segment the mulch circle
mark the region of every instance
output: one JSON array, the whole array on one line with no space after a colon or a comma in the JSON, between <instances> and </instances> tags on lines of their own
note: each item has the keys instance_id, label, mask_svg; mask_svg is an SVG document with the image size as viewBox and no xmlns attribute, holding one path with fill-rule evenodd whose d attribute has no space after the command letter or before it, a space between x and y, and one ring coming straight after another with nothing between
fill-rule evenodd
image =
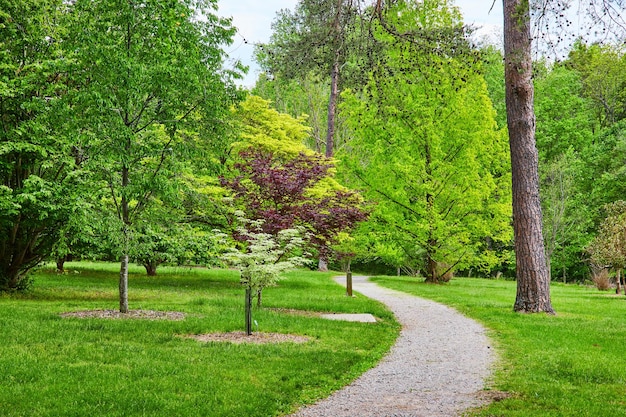
<instances>
[{"instance_id":1,"label":"mulch circle","mask_svg":"<svg viewBox=\"0 0 626 417\"><path fill-rule=\"evenodd\" d=\"M181 312L172 312L148 310L131 310L127 313L122 313L117 310L86 310L80 311L62 313L60 317L69 318L67 317L76 318L93 318L116 319L137 319L160 320L174 320L176 321L185 319L185 314Z\"/></svg>"},{"instance_id":2,"label":"mulch circle","mask_svg":"<svg viewBox=\"0 0 626 417\"><path fill-rule=\"evenodd\" d=\"M295 343L304 343L309 342L310 338L303 336L287 334L255 332L251 335L247 335L246 332L240 331L235 332L221 333L214 333L195 335L187 335L183 337L192 338L202 342L228 342L236 344L248 343L257 344L280 343L288 342Z\"/></svg>"}]
</instances>

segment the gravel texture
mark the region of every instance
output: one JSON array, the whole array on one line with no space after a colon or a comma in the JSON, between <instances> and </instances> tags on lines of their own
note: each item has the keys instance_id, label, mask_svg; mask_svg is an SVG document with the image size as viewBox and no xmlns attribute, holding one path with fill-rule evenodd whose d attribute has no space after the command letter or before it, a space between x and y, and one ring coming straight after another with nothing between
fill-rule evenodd
<instances>
[{"instance_id":1,"label":"gravel texture","mask_svg":"<svg viewBox=\"0 0 626 417\"><path fill-rule=\"evenodd\" d=\"M153 310L131 310L127 313L122 313L117 310L85 310L83 311L79 311L63 313L62 312L61 317L68 318L91 318L114 319L137 319L160 320L174 320L176 321L185 319L185 314L180 312L155 311Z\"/></svg>"},{"instance_id":2,"label":"gravel texture","mask_svg":"<svg viewBox=\"0 0 626 417\"><path fill-rule=\"evenodd\" d=\"M394 313L402 326L402 331L395 345L379 365L365 373L353 383L314 405L299 410L293 417L384 417L425 417L458 416L468 409L482 405L489 401L483 390L495 359L495 354L482 326L444 305L381 287L367 281L367 277L355 276L353 280L353 289L368 297L386 304ZM336 278L340 284L345 285L345 277Z\"/></svg>"},{"instance_id":3,"label":"gravel texture","mask_svg":"<svg viewBox=\"0 0 626 417\"><path fill-rule=\"evenodd\" d=\"M251 335L247 335L246 332L241 331L242 332L216 333L193 335L187 335L186 337L192 338L202 342L227 342L237 344L247 343L256 344L283 343L305 343L310 340L308 337L278 333L271 333L255 332Z\"/></svg>"}]
</instances>

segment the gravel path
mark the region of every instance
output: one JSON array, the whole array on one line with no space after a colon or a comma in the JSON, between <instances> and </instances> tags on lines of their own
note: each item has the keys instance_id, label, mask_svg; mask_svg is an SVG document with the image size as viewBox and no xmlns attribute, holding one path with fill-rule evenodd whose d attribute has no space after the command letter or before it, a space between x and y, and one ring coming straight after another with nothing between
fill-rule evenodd
<instances>
[{"instance_id":1,"label":"gravel path","mask_svg":"<svg viewBox=\"0 0 626 417\"><path fill-rule=\"evenodd\" d=\"M402 331L395 345L379 365L365 373L353 383L314 405L300 410L292 417L425 417L458 416L465 410L485 403L478 394L484 387L495 357L483 327L452 309L438 303L384 288L367 281L367 277L355 276L353 280L353 289L368 297L386 304L394 313L402 326ZM345 277L339 277L336 281L345 286Z\"/></svg>"}]
</instances>

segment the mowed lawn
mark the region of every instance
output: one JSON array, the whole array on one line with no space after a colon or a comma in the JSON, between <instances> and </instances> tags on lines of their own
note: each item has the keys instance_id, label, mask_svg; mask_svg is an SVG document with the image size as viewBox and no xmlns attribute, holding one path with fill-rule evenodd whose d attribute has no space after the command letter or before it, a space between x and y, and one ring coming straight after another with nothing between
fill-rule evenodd
<instances>
[{"instance_id":1,"label":"mowed lawn","mask_svg":"<svg viewBox=\"0 0 626 417\"><path fill-rule=\"evenodd\" d=\"M553 306L558 314L553 316L542 314L519 314L512 311L516 293L516 283L511 281L455 278L447 285L429 285L412 278L380 277L373 280L381 285L438 301L451 306L485 325L500 354L499 365L494 379L488 384L491 390L508 392L508 398L496 402L475 414L482 416L587 416L591 417L626 416L626 297L612 292L601 292L590 286L552 284L551 290Z\"/></svg>"},{"instance_id":2,"label":"mowed lawn","mask_svg":"<svg viewBox=\"0 0 626 417\"><path fill-rule=\"evenodd\" d=\"M62 312L117 308L118 264L68 263L66 274L58 274L51 268L43 268L36 273L34 289L25 295L0 295L0 416L274 416L292 412L300 405L312 402L345 385L373 365L388 351L400 330L392 315L382 304L362 297L345 297L345 290L333 282L330 273L299 271L287 274L278 286L264 290L263 308L254 310L255 330L308 336L310 341L302 344L280 343L259 345L216 342L203 343L183 335L238 331L244 329L244 293L235 271L174 268L160 268L158 277L149 277L139 268L131 269L129 297L131 309L184 312L187 317L181 321L136 319L62 318ZM379 318L376 324L331 321L312 316L292 314L284 309L324 312L370 313Z\"/></svg>"}]
</instances>

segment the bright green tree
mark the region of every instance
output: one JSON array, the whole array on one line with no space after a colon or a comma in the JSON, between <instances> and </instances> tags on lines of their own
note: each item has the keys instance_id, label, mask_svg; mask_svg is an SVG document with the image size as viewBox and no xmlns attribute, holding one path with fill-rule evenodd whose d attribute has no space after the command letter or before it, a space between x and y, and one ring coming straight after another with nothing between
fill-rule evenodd
<instances>
[{"instance_id":1,"label":"bright green tree","mask_svg":"<svg viewBox=\"0 0 626 417\"><path fill-rule=\"evenodd\" d=\"M202 143L198 124L202 122L220 126L227 113L231 97L226 76L221 70L223 55L222 47L230 42L234 32L228 21L217 18L213 13L215 1L162 0L94 2L87 0L72 2L73 25L66 43L76 54L76 67L71 75L77 91L68 102L73 111L76 131L81 132L77 144L88 156L87 165L102 186L109 190L108 204L117 216L122 244L118 252L121 258L120 285L120 311L128 312L128 264L133 233L133 224L157 196L164 202L177 194L177 180L186 160L194 156Z\"/></svg>"},{"instance_id":2,"label":"bright green tree","mask_svg":"<svg viewBox=\"0 0 626 417\"><path fill-rule=\"evenodd\" d=\"M428 282L438 282L449 278L450 272L475 266L488 270L498 263L493 251L494 243L509 242L511 238L510 219L510 197L506 142L502 131L498 130L484 80L472 69L467 67L464 55L452 56L434 51L416 56L416 48L426 52L426 46L400 42L387 28L378 28L377 37L388 46L379 71L374 72L363 93L346 95L343 111L354 136L340 156L350 176L369 198L378 202L372 216L379 224L378 229L390 238L405 256L405 263L423 271ZM397 9L391 9L385 17L387 25L392 25L399 34L412 30L442 34L440 50L450 48L460 52L464 49L459 13L444 2L426 5L399 2Z\"/></svg>"},{"instance_id":3,"label":"bright green tree","mask_svg":"<svg viewBox=\"0 0 626 417\"><path fill-rule=\"evenodd\" d=\"M273 108L282 113L286 113L295 118L306 114L306 124L311 128L309 137L304 141L307 146L319 153L324 152L328 100L327 87L326 83L311 74L296 78L288 78L277 76L270 78L262 74L257 81L252 93L270 101ZM341 134L340 122L337 127L335 143Z\"/></svg>"}]
</instances>

